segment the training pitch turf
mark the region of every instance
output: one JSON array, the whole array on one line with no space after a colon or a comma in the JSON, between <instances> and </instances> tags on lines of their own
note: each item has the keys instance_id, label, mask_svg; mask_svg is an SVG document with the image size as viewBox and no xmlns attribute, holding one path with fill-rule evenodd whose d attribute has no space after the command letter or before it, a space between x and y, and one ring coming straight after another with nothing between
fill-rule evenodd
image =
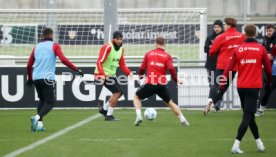
<instances>
[{"instance_id":1,"label":"training pitch turf","mask_svg":"<svg viewBox=\"0 0 276 157\"><path fill-rule=\"evenodd\" d=\"M98 157L222 157L235 156L229 152L234 141L241 118L242 111L223 111L219 113L211 113L205 118L201 111L182 110L191 125L190 127L182 127L177 118L170 110L157 110L158 114L157 119L153 121L144 120L140 127L133 126L135 115L135 110L115 110L115 116L121 119L120 121L110 122L105 122L102 116L95 116L88 122L83 125L79 122L97 114L97 110L89 109L85 110L53 110L44 120L44 126L48 129L44 132L31 133L30 128L30 118L35 112L35 110L0 110L0 156L4 156L28 145L30 150L25 151L17 156L34 157ZM267 150L263 153L258 152L255 142L249 128L241 144L241 148L245 153L237 156L250 157L273 157L276 153L276 110L265 111L265 116L257 118L260 133ZM67 128L74 125L76 128ZM46 142L42 144L38 142Z\"/></svg>"}]
</instances>

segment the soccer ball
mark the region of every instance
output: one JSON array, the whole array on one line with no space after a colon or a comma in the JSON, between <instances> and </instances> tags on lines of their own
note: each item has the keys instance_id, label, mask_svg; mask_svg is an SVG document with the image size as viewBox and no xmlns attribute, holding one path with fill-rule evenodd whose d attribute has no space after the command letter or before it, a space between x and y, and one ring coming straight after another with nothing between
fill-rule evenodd
<instances>
[{"instance_id":1,"label":"soccer ball","mask_svg":"<svg viewBox=\"0 0 276 157\"><path fill-rule=\"evenodd\" d=\"M157 117L157 113L155 109L153 108L147 108L144 113L144 115L145 119L149 120L153 120Z\"/></svg>"}]
</instances>

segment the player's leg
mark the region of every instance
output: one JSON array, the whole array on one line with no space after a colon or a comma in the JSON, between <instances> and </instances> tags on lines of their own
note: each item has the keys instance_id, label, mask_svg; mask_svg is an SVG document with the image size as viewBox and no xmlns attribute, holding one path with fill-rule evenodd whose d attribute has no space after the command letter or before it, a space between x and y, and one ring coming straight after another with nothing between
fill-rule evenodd
<instances>
[{"instance_id":1,"label":"player's leg","mask_svg":"<svg viewBox=\"0 0 276 157\"><path fill-rule=\"evenodd\" d=\"M44 105L45 103L45 101L42 92L43 94L42 87L38 88L36 88L38 94L39 100L39 102L37 108L37 113L38 115ZM39 124L41 121L41 124L43 119L41 116L38 122Z\"/></svg>"},{"instance_id":2,"label":"player's leg","mask_svg":"<svg viewBox=\"0 0 276 157\"><path fill-rule=\"evenodd\" d=\"M219 94L218 92L216 99L212 102L216 103L218 100L222 100L222 98L224 94L227 90L229 86L230 86L232 82L235 77L236 73L235 71L231 71L229 75L229 77L226 83L226 84L222 90L220 90Z\"/></svg>"},{"instance_id":3,"label":"player's leg","mask_svg":"<svg viewBox=\"0 0 276 157\"><path fill-rule=\"evenodd\" d=\"M276 90L276 76L272 76L271 86L270 89L270 93L271 93L275 92L273 91Z\"/></svg>"},{"instance_id":4,"label":"player's leg","mask_svg":"<svg viewBox=\"0 0 276 157\"><path fill-rule=\"evenodd\" d=\"M42 119L39 115L39 113L41 110L44 104L43 88L41 81L42 80L35 80L34 83L34 85L36 89L38 96L39 100L40 100L37 107L37 115L31 117L31 131L34 131L32 132L36 131L36 130L38 123L41 123L37 121L42 120Z\"/></svg>"},{"instance_id":5,"label":"player's leg","mask_svg":"<svg viewBox=\"0 0 276 157\"><path fill-rule=\"evenodd\" d=\"M267 90L264 94L263 98L261 100L260 108L258 109L255 115L258 116L263 116L264 114L265 107L267 106L268 101L271 94L276 88L276 76L272 76L271 87L270 85L270 90L268 93Z\"/></svg>"},{"instance_id":6,"label":"player's leg","mask_svg":"<svg viewBox=\"0 0 276 157\"><path fill-rule=\"evenodd\" d=\"M32 127L32 131L43 131L46 129L44 129L42 121L44 116L53 108L54 102L54 83L53 81L49 82L45 82L45 80L35 80L34 83L36 89L39 97L40 101L37 107L37 115L31 117Z\"/></svg>"},{"instance_id":7,"label":"player's leg","mask_svg":"<svg viewBox=\"0 0 276 157\"><path fill-rule=\"evenodd\" d=\"M249 123L249 126L252 133L256 141L257 147L259 151L263 152L265 149L264 145L262 141L259 136L259 133L257 124L255 120L255 116L253 116L253 117Z\"/></svg>"},{"instance_id":8,"label":"player's leg","mask_svg":"<svg viewBox=\"0 0 276 157\"><path fill-rule=\"evenodd\" d=\"M38 115L44 105L45 103L45 101L44 100L40 98L40 100L38 104L37 111L37 113ZM40 117L40 118L37 123L37 128L43 128L43 117Z\"/></svg>"},{"instance_id":9,"label":"player's leg","mask_svg":"<svg viewBox=\"0 0 276 157\"><path fill-rule=\"evenodd\" d=\"M223 74L223 70L217 69L215 72L214 77L214 81L210 83L212 83L212 84L209 91L209 98L207 102L207 106L205 107L203 111L204 111L204 115L207 115L208 113L211 109L211 107L213 103L217 96L217 92L219 87L219 85L217 81L217 78Z\"/></svg>"},{"instance_id":10,"label":"player's leg","mask_svg":"<svg viewBox=\"0 0 276 157\"><path fill-rule=\"evenodd\" d=\"M105 118L106 116L109 104L108 100L107 102L102 105L100 104L98 104L98 109L99 113L101 113ZM105 85L106 81L107 80L103 80L96 76L95 79L95 84L100 85L103 87Z\"/></svg>"},{"instance_id":11,"label":"player's leg","mask_svg":"<svg viewBox=\"0 0 276 157\"><path fill-rule=\"evenodd\" d=\"M175 104L172 100L168 90L166 86L164 85L157 85L158 87L156 95L157 94L165 103L166 101L167 106L177 115L182 125L187 126L189 126L189 123L182 113L178 105Z\"/></svg>"},{"instance_id":12,"label":"player's leg","mask_svg":"<svg viewBox=\"0 0 276 157\"><path fill-rule=\"evenodd\" d=\"M257 104L258 109L255 115L256 116L262 116L264 115L264 111L267 104L267 103L270 93L265 91L266 77L264 69L262 69L262 76L263 88L261 88L258 96L258 100L256 106Z\"/></svg>"},{"instance_id":13,"label":"player's leg","mask_svg":"<svg viewBox=\"0 0 276 157\"><path fill-rule=\"evenodd\" d=\"M42 120L44 116L45 116L53 109L55 100L55 82L53 81L49 81L51 82L43 82L43 89L42 94L44 98L44 104L40 111L39 111L38 115L40 116L40 120ZM38 121L37 130L38 131L43 131L46 129L43 126L43 125L42 121Z\"/></svg>"},{"instance_id":14,"label":"player's leg","mask_svg":"<svg viewBox=\"0 0 276 157\"><path fill-rule=\"evenodd\" d=\"M239 149L239 145L242 139L245 134L248 127L249 126L251 131L254 136L254 137L256 140L257 146L260 151L264 151L264 146L259 136L257 124L256 125L254 113L256 112L256 105L255 105L257 102L259 89L238 89L238 92L240 96L242 103L242 107L244 112L243 114L243 118L238 130L238 134L236 138L235 142L232 148L232 153L241 153L243 152Z\"/></svg>"},{"instance_id":15,"label":"player's leg","mask_svg":"<svg viewBox=\"0 0 276 157\"><path fill-rule=\"evenodd\" d=\"M142 100L151 96L154 94L155 94L156 89L156 85L146 84L141 86L140 86L138 90L137 90L135 95L133 99L133 103L135 108L136 114L136 119L134 123L135 126L139 126L143 119L142 116L141 112L142 106L141 100Z\"/></svg>"},{"instance_id":16,"label":"player's leg","mask_svg":"<svg viewBox=\"0 0 276 157\"><path fill-rule=\"evenodd\" d=\"M246 112L243 112L242 122L240 124L238 130L238 135L237 135L234 143L232 147L231 152L236 154L243 153L243 152L240 148L240 143L247 129L249 122L249 116ZM244 89L238 89L238 93L240 98L241 106L241 107L243 110L244 111L244 107L245 93Z\"/></svg>"},{"instance_id":17,"label":"player's leg","mask_svg":"<svg viewBox=\"0 0 276 157\"><path fill-rule=\"evenodd\" d=\"M215 71L217 70L213 69L207 69L208 77L209 86L210 90L209 88L209 94L211 90L213 87L214 89L215 81ZM220 111L221 103L223 101L219 100L218 99L217 103L214 104L215 110L217 112L219 112Z\"/></svg>"},{"instance_id":18,"label":"player's leg","mask_svg":"<svg viewBox=\"0 0 276 157\"><path fill-rule=\"evenodd\" d=\"M133 99L133 102L136 113L136 119L134 123L135 126L139 126L140 124L141 122L142 124L142 118L143 120L141 111L142 107L142 104L140 99L136 94Z\"/></svg>"},{"instance_id":19,"label":"player's leg","mask_svg":"<svg viewBox=\"0 0 276 157\"><path fill-rule=\"evenodd\" d=\"M211 86L214 84L211 82L214 76L214 72L216 72L211 70L212 69L207 69L207 73L208 77L209 88L211 89ZM213 73L213 74L212 75L212 73Z\"/></svg>"},{"instance_id":20,"label":"player's leg","mask_svg":"<svg viewBox=\"0 0 276 157\"><path fill-rule=\"evenodd\" d=\"M230 74L226 84L222 90L219 90L219 85L217 81L217 79L223 75L224 71L225 70L216 70L215 79L216 79L215 83L216 82L214 86L211 90L209 95L209 99L206 107L204 110L204 115L207 115L210 110L211 110L211 106L212 104L216 104L217 102L222 100L224 94L227 90L231 83L235 77L236 72L234 71L230 72L232 73Z\"/></svg>"},{"instance_id":21,"label":"player's leg","mask_svg":"<svg viewBox=\"0 0 276 157\"><path fill-rule=\"evenodd\" d=\"M122 95L122 91L118 82L116 78L114 77L111 77L107 78L107 79L104 85L104 86L113 93L111 97L109 99L105 105L108 106L105 118L105 120L110 121L117 120L119 119L116 119L113 115L114 108L115 108L118 102L118 100Z\"/></svg>"},{"instance_id":22,"label":"player's leg","mask_svg":"<svg viewBox=\"0 0 276 157\"><path fill-rule=\"evenodd\" d=\"M245 102L249 105L245 105L248 106L246 110L250 112L252 117L249 123L249 126L252 133L256 141L257 147L259 151L263 152L265 149L264 145L260 138L257 124L255 120L254 112L255 114L256 112L256 108L255 104L257 103L258 99L258 94L260 89L248 89L248 91L246 93L247 96Z\"/></svg>"}]
</instances>

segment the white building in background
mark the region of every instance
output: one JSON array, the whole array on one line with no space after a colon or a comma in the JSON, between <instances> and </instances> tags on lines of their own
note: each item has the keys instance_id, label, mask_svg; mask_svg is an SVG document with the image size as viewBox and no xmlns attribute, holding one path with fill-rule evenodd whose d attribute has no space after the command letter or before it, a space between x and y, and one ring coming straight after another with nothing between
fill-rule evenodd
<instances>
[{"instance_id":1,"label":"white building in background","mask_svg":"<svg viewBox=\"0 0 276 157\"><path fill-rule=\"evenodd\" d=\"M233 16L242 17L244 14L244 0L118 0L118 8L173 8L177 7L184 8L201 7L208 8L208 16L218 17L223 16L229 16L229 15ZM265 16L276 17L276 0L246 0L250 2L249 3L248 13L252 16ZM45 2L50 0L0 0L0 9L31 9L48 8ZM65 9L82 9L103 8L103 4L104 0L55 0L57 3L56 8Z\"/></svg>"}]
</instances>

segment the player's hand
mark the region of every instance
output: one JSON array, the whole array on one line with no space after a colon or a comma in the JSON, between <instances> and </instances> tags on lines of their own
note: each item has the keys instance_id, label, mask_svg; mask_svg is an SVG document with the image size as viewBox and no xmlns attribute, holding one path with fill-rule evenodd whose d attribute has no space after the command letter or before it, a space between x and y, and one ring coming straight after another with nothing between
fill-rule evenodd
<instances>
[{"instance_id":1,"label":"player's hand","mask_svg":"<svg viewBox=\"0 0 276 157\"><path fill-rule=\"evenodd\" d=\"M177 85L183 85L185 83L181 80L178 80L177 83Z\"/></svg>"},{"instance_id":2,"label":"player's hand","mask_svg":"<svg viewBox=\"0 0 276 157\"><path fill-rule=\"evenodd\" d=\"M83 77L84 75L82 72L82 70L78 69L76 73L78 76Z\"/></svg>"},{"instance_id":3,"label":"player's hand","mask_svg":"<svg viewBox=\"0 0 276 157\"><path fill-rule=\"evenodd\" d=\"M106 75L99 75L98 74L97 79L101 80L105 80L106 79Z\"/></svg>"},{"instance_id":4,"label":"player's hand","mask_svg":"<svg viewBox=\"0 0 276 157\"><path fill-rule=\"evenodd\" d=\"M27 80L26 86L30 88L31 88L34 82L32 81L34 80Z\"/></svg>"},{"instance_id":5,"label":"player's hand","mask_svg":"<svg viewBox=\"0 0 276 157\"><path fill-rule=\"evenodd\" d=\"M145 75L139 75L139 79L141 80L144 79Z\"/></svg>"},{"instance_id":6,"label":"player's hand","mask_svg":"<svg viewBox=\"0 0 276 157\"><path fill-rule=\"evenodd\" d=\"M269 61L270 60L274 60L274 57L270 54L268 54Z\"/></svg>"},{"instance_id":7,"label":"player's hand","mask_svg":"<svg viewBox=\"0 0 276 157\"><path fill-rule=\"evenodd\" d=\"M133 73L132 72L128 75L131 80L133 80Z\"/></svg>"}]
</instances>

